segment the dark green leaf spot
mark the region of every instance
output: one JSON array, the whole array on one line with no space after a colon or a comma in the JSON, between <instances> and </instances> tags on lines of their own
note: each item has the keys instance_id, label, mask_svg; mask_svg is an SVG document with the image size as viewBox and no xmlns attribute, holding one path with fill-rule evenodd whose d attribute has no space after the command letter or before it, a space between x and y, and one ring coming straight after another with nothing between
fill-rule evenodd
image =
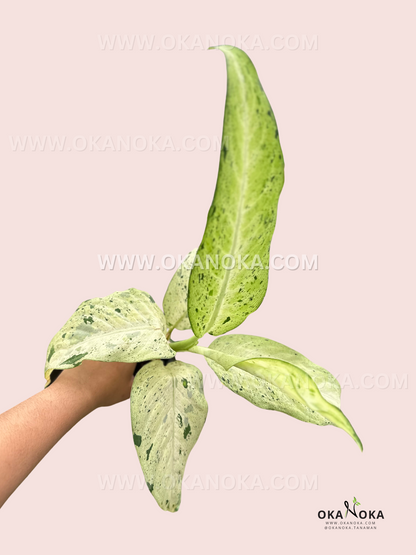
<instances>
[{"instance_id":1,"label":"dark green leaf spot","mask_svg":"<svg viewBox=\"0 0 416 555\"><path fill-rule=\"evenodd\" d=\"M133 433L133 437L134 443L137 447L140 447L142 441L142 437Z\"/></svg>"},{"instance_id":2,"label":"dark green leaf spot","mask_svg":"<svg viewBox=\"0 0 416 555\"><path fill-rule=\"evenodd\" d=\"M47 360L48 364L50 360L55 352L55 350L54 346L52 346L49 353Z\"/></svg>"},{"instance_id":3,"label":"dark green leaf spot","mask_svg":"<svg viewBox=\"0 0 416 555\"><path fill-rule=\"evenodd\" d=\"M148 450L146 450L146 460L149 460L150 453L152 449L153 445L153 442Z\"/></svg>"},{"instance_id":4,"label":"dark green leaf spot","mask_svg":"<svg viewBox=\"0 0 416 555\"><path fill-rule=\"evenodd\" d=\"M152 492L154 487L154 485L149 483L150 482L146 482L148 488L150 492Z\"/></svg>"},{"instance_id":5,"label":"dark green leaf spot","mask_svg":"<svg viewBox=\"0 0 416 555\"><path fill-rule=\"evenodd\" d=\"M75 366L89 353L80 353L82 354L74 355L68 359L63 362L62 365L67 365L72 364Z\"/></svg>"},{"instance_id":6,"label":"dark green leaf spot","mask_svg":"<svg viewBox=\"0 0 416 555\"><path fill-rule=\"evenodd\" d=\"M188 424L185 428L184 431L184 439L187 439L187 437L191 432L191 427L189 423Z\"/></svg>"}]
</instances>

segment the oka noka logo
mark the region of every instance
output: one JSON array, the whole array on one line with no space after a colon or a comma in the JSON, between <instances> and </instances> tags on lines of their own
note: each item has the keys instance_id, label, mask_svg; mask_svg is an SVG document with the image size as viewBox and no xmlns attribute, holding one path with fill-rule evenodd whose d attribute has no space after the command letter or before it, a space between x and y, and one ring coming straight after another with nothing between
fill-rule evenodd
<instances>
[{"instance_id":1,"label":"oka noka logo","mask_svg":"<svg viewBox=\"0 0 416 555\"><path fill-rule=\"evenodd\" d=\"M323 519L339 519L343 520L348 517L348 513L358 519L384 519L384 516L382 510L361 510L355 509L362 504L356 500L354 496L351 509L348 501L344 501L344 505L346 509L345 515L343 517L343 512L340 510L327 510L329 511L320 510L318 513L318 518Z\"/></svg>"},{"instance_id":2,"label":"oka noka logo","mask_svg":"<svg viewBox=\"0 0 416 555\"><path fill-rule=\"evenodd\" d=\"M355 511L355 506L358 505L362 505L356 499L356 497L354 497L353 502L353 509L351 510L349 509L349 505L348 501L344 501L344 505L346 508L345 519L347 516L348 512L351 512L354 516L358 518L358 517Z\"/></svg>"}]
</instances>

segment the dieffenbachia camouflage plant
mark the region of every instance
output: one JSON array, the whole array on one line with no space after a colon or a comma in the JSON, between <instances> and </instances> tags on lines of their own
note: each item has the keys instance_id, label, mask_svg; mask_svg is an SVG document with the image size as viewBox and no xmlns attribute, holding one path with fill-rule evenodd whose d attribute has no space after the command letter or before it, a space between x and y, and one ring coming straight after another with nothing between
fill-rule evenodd
<instances>
[{"instance_id":1,"label":"dieffenbachia camouflage plant","mask_svg":"<svg viewBox=\"0 0 416 555\"><path fill-rule=\"evenodd\" d=\"M163 301L163 313L149 294L135 289L85 301L53 339L48 348L45 376L48 385L60 371L80 365L83 359L143 363L135 377L131 393L131 419L134 442L148 487L162 509L175 512L180 506L182 480L187 459L200 434L207 416L207 403L204 396L202 374L195 366L174 359L179 351L188 351L202 355L223 384L258 407L283 412L299 420L323 426L330 424L346 430L362 449L361 441L340 408L340 385L332 375L297 352L273 340L249 335L221 335L236 328L259 307L265 295L268 281L269 250L276 220L277 205L284 181L284 163L274 114L252 63L246 54L236 47L217 46L225 55L227 67L227 91L218 179L204 234L199 247L191 252L171 280ZM190 339L175 342L171 339L173 329L194 331ZM198 346L198 340L206 334L220 336L207 347Z\"/></svg>"}]
</instances>

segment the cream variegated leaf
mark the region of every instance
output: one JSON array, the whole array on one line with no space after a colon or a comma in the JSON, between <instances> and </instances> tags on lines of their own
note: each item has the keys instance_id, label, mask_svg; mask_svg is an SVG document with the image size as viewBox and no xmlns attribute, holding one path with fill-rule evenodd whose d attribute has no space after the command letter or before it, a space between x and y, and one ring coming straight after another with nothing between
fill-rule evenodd
<instances>
[{"instance_id":1,"label":"cream variegated leaf","mask_svg":"<svg viewBox=\"0 0 416 555\"><path fill-rule=\"evenodd\" d=\"M341 397L341 388L339 383L333 375L325 369L320 366L315 364L302 354L284 345L273 340L257 336L240 334L234 334L215 339L211 344L210 349L219 350L225 355L231 356L235 358L223 362L225 369L229 369L237 361L248 360L254 358L271 358L294 365L295 366L310 376L318 386L322 396L328 401L337 407L341 406L340 395Z\"/></svg>"},{"instance_id":2,"label":"cream variegated leaf","mask_svg":"<svg viewBox=\"0 0 416 555\"><path fill-rule=\"evenodd\" d=\"M72 368L79 365L85 359L108 362L138 362L155 359L166 359L176 356L166 339L166 321L163 313L149 294L132 288L126 291L116 292L106 297L93 299L83 302L58 333L53 338L48 348L44 375L49 385L52 371Z\"/></svg>"},{"instance_id":3,"label":"cream variegated leaf","mask_svg":"<svg viewBox=\"0 0 416 555\"><path fill-rule=\"evenodd\" d=\"M239 48L228 46L218 46L226 57L227 71L227 90L219 171L213 202L210 208L203 237L189 281L188 315L195 335L200 338L206 333L219 335L235 328L260 306L267 289L270 245L275 227L278 201L284 180L284 164L277 126L272 109L260 82L255 68L248 56Z\"/></svg>"},{"instance_id":4,"label":"cream variegated leaf","mask_svg":"<svg viewBox=\"0 0 416 555\"><path fill-rule=\"evenodd\" d=\"M188 457L200 434L206 419L208 408L204 395L202 374L196 367L178 360L165 364L161 361L155 360L144 365L135 377L131 393L131 417L134 442L148 488L162 509L172 512L179 510L181 498L182 481Z\"/></svg>"},{"instance_id":5,"label":"cream variegated leaf","mask_svg":"<svg viewBox=\"0 0 416 555\"><path fill-rule=\"evenodd\" d=\"M163 307L168 327L180 330L186 330L192 328L188 316L188 308L187 304L188 298L188 286L190 274L197 250L193 249L187 256L174 275L170 282L163 300Z\"/></svg>"},{"instance_id":6,"label":"cream variegated leaf","mask_svg":"<svg viewBox=\"0 0 416 555\"><path fill-rule=\"evenodd\" d=\"M215 339L208 349L201 347L194 347L192 351L204 354L209 364L223 384L258 407L282 412L303 421L320 425L331 424L345 430L356 442L362 451L362 444L351 424L340 409L341 388L334 376L324 369L314 364L298 352L272 340L248 335L229 335Z\"/></svg>"}]
</instances>

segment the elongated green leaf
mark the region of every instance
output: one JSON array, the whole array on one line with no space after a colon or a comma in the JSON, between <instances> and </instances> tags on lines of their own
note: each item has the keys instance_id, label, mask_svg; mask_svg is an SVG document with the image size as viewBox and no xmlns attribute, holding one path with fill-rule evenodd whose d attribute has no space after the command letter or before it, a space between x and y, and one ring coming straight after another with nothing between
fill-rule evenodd
<instances>
[{"instance_id":1,"label":"elongated green leaf","mask_svg":"<svg viewBox=\"0 0 416 555\"><path fill-rule=\"evenodd\" d=\"M203 392L202 374L195 366L178 361L171 362L165 365L160 361L155 360L145 365L136 375L131 392L131 414L133 438L148 488L162 509L173 512L179 509L183 476L187 459L199 436L205 422L208 408Z\"/></svg>"},{"instance_id":2,"label":"elongated green leaf","mask_svg":"<svg viewBox=\"0 0 416 555\"><path fill-rule=\"evenodd\" d=\"M196 347L191 350L200 354L204 354L208 363L223 384L235 393L257 406L264 409L280 411L299 420L320 425L327 425L331 423L320 414L300 404L293 402L291 398L276 385L264 379L258 377L252 373L237 366L233 366L226 370L217 360L225 360L221 352L199 347ZM239 363L237 359L236 364Z\"/></svg>"},{"instance_id":3,"label":"elongated green leaf","mask_svg":"<svg viewBox=\"0 0 416 555\"><path fill-rule=\"evenodd\" d=\"M204 234L189 281L188 313L194 334L200 338L206 333L218 335L233 329L242 323L246 317L260 306L267 289L270 245L275 226L278 200L284 182L284 165L275 118L268 100L259 81L255 68L247 55L236 47L220 46L227 60L227 92L223 131L223 144L215 195L210 209Z\"/></svg>"},{"instance_id":4,"label":"elongated green leaf","mask_svg":"<svg viewBox=\"0 0 416 555\"><path fill-rule=\"evenodd\" d=\"M249 335L232 335L216 338L208 349L197 347L191 350L205 355L210 366L225 385L257 406L263 408L281 411L300 420L320 425L331 424L345 430L356 442L362 451L362 444L351 424L340 409L340 399L341 389L336 379L324 369L314 364L301 354L283 345L271 340Z\"/></svg>"},{"instance_id":5,"label":"elongated green leaf","mask_svg":"<svg viewBox=\"0 0 416 555\"><path fill-rule=\"evenodd\" d=\"M170 348L165 336L166 332L165 316L149 294L132 288L126 291L118 292L103 298L96 298L83 302L59 332L53 338L48 348L45 370L45 378L49 381L52 370L72 368L81 364L84 359L109 362L113 361L124 362L140 362L146 360L168 358L175 356L175 352Z\"/></svg>"},{"instance_id":6,"label":"elongated green leaf","mask_svg":"<svg viewBox=\"0 0 416 555\"><path fill-rule=\"evenodd\" d=\"M192 328L188 316L188 309L187 305L189 277L197 250L196 248L187 255L170 282L163 300L163 307L168 327L172 327L179 330L186 330Z\"/></svg>"},{"instance_id":7,"label":"elongated green leaf","mask_svg":"<svg viewBox=\"0 0 416 555\"><path fill-rule=\"evenodd\" d=\"M221 363L227 371L231 366L243 361L255 358L271 358L285 362L295 366L310 376L318 386L323 397L335 406L340 407L341 388L339 383L333 375L325 369L320 366L315 364L302 354L284 345L273 340L251 335L236 334L222 337L215 340L211 343L210 348L216 350L220 350L225 356L233 358L221 359Z\"/></svg>"}]
</instances>

